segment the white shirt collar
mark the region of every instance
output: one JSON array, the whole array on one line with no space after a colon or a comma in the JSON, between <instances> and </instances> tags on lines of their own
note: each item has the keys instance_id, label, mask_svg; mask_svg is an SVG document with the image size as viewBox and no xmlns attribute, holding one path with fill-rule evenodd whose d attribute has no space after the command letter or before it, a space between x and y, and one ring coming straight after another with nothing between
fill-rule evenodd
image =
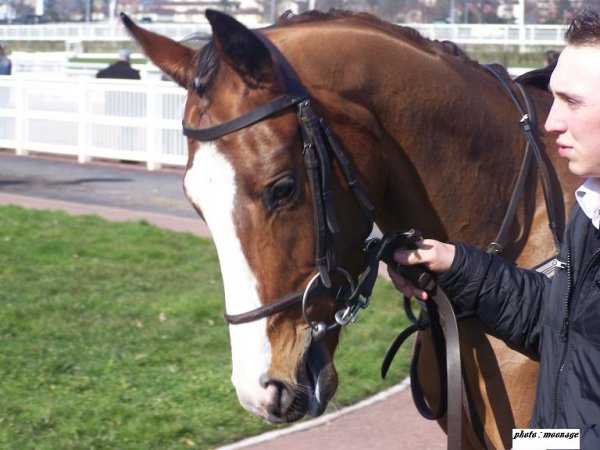
<instances>
[{"instance_id":1,"label":"white shirt collar","mask_svg":"<svg viewBox=\"0 0 600 450\"><path fill-rule=\"evenodd\" d=\"M594 178L588 178L576 191L576 199L585 215L591 219L593 225L598 229L600 229L600 178Z\"/></svg>"}]
</instances>

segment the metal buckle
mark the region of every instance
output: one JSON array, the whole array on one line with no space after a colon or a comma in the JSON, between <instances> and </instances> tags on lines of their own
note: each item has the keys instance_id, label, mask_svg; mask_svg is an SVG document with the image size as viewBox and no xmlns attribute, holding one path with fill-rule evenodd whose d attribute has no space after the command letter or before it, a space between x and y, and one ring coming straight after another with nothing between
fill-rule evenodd
<instances>
[{"instance_id":1,"label":"metal buckle","mask_svg":"<svg viewBox=\"0 0 600 450\"><path fill-rule=\"evenodd\" d=\"M337 323L341 326L345 326L351 323L355 323L357 319L357 315L360 310L368 308L370 302L370 298L359 298L355 303L347 307L346 309L337 311L335 314L335 319Z\"/></svg>"}]
</instances>

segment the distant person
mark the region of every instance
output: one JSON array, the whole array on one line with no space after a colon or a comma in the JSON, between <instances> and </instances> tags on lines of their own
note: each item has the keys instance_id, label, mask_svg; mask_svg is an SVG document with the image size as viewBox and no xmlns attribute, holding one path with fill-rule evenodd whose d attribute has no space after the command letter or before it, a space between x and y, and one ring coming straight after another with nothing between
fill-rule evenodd
<instances>
[{"instance_id":1,"label":"distant person","mask_svg":"<svg viewBox=\"0 0 600 450\"><path fill-rule=\"evenodd\" d=\"M10 59L5 55L5 50L4 46L0 43L0 75L11 75L12 67L12 63Z\"/></svg>"},{"instance_id":2,"label":"distant person","mask_svg":"<svg viewBox=\"0 0 600 450\"><path fill-rule=\"evenodd\" d=\"M118 60L106 68L101 70L97 73L96 78L126 79L141 79L139 71L132 68L130 64L130 52L127 50L120 50L118 53Z\"/></svg>"},{"instance_id":3,"label":"distant person","mask_svg":"<svg viewBox=\"0 0 600 450\"><path fill-rule=\"evenodd\" d=\"M548 66L555 65L560 55L560 52L555 50L547 50L545 53L545 66Z\"/></svg>"}]
</instances>

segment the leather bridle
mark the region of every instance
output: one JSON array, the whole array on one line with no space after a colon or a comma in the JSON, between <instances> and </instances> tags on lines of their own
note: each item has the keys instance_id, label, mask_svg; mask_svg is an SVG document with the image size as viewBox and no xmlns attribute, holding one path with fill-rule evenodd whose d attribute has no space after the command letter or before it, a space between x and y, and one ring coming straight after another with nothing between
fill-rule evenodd
<instances>
[{"instance_id":1,"label":"leather bridle","mask_svg":"<svg viewBox=\"0 0 600 450\"><path fill-rule=\"evenodd\" d=\"M234 325L246 323L265 318L300 303L303 315L315 338L321 338L326 331L348 323L354 319L357 311L366 307L372 286L354 279L348 271L338 265L335 253L335 235L340 231L333 206L332 189L332 156L337 162L371 229L373 224L373 206L340 145L323 119L315 114L307 91L284 56L269 40L259 33L254 34L268 48L285 88L284 94L236 118L208 128L191 128L183 124L183 133L186 137L199 141L211 141L243 129L286 110L295 108L303 142L303 155L312 197L315 234L315 265L316 273L302 291L293 292L247 312L232 315L223 313L227 322ZM307 310L310 297L318 292L325 292L346 304L344 308L336 313L336 321L329 325L310 320ZM332 274L339 274L348 286L333 286ZM367 281L376 282L374 276Z\"/></svg>"}]
</instances>

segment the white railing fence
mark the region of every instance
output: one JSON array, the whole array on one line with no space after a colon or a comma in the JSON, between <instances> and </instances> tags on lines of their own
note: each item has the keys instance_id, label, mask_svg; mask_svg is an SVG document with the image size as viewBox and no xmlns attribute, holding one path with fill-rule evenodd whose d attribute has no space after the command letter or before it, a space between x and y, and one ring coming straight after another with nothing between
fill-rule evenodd
<instances>
[{"instance_id":1,"label":"white railing fence","mask_svg":"<svg viewBox=\"0 0 600 450\"><path fill-rule=\"evenodd\" d=\"M45 73L33 72L0 77L0 148L13 149L18 156L34 152L76 156L80 163L88 162L95 158L144 162L149 170L154 170L163 165L185 166L187 159L187 146L181 128L186 91L173 83L156 79L129 80L97 79L89 77L49 76ZM508 69L515 76L528 69Z\"/></svg>"},{"instance_id":2,"label":"white railing fence","mask_svg":"<svg viewBox=\"0 0 600 450\"><path fill-rule=\"evenodd\" d=\"M0 77L0 147L14 150L18 155L25 155L31 152L40 152L76 156L81 163L96 158L145 162L150 170L158 169L161 164L181 166L185 165L187 151L185 138L181 135L181 122L186 92L172 83L156 80L137 81L123 80L103 80L80 78L47 78L40 74L25 76Z\"/></svg>"},{"instance_id":3,"label":"white railing fence","mask_svg":"<svg viewBox=\"0 0 600 450\"><path fill-rule=\"evenodd\" d=\"M116 61L116 55L113 53L79 54L72 52L29 52L15 51L10 54L10 58L12 62L12 73L25 76L25 74L34 72L43 73L48 77L81 77L94 78L99 70L107 67L108 63L102 63L92 62L94 59L99 60L103 59L112 62ZM161 72L151 61L144 64L133 64L134 68L140 71L142 80L154 79L159 80L162 76ZM145 58L144 54L134 53L131 58ZM76 57L81 62L71 62L70 59ZM87 62L85 59L92 60Z\"/></svg>"},{"instance_id":4,"label":"white railing fence","mask_svg":"<svg viewBox=\"0 0 600 450\"><path fill-rule=\"evenodd\" d=\"M449 40L459 44L519 45L532 46L564 46L564 34L567 27L559 25L528 25L524 26L512 25L470 24L463 25L459 24L412 24L411 26L418 30L422 35L431 39L444 40Z\"/></svg>"},{"instance_id":5,"label":"white railing fence","mask_svg":"<svg viewBox=\"0 0 600 450\"><path fill-rule=\"evenodd\" d=\"M450 40L458 44L470 44L475 43L482 44L532 46L560 46L564 44L564 37L565 25L527 25L523 26L507 24L434 24L412 23L403 25L413 27L426 37L441 40ZM113 24L68 24L62 23L38 25L8 25L0 26L0 41L21 40L65 40L67 49L85 41L131 41L130 37L119 21ZM145 28L177 40L183 39L194 33L210 33L209 23L157 23L155 24L142 24ZM262 24L248 24L253 28L259 28L266 25Z\"/></svg>"}]
</instances>

